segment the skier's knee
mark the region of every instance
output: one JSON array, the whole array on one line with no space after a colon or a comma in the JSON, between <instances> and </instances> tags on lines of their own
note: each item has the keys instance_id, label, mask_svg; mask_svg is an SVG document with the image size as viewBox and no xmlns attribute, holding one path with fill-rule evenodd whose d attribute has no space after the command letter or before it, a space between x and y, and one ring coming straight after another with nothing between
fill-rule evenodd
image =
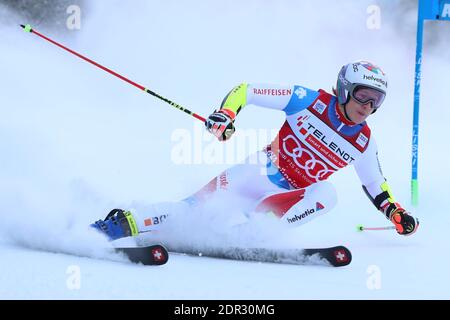
<instances>
[{"instance_id":1,"label":"skier's knee","mask_svg":"<svg viewBox=\"0 0 450 320\"><path fill-rule=\"evenodd\" d=\"M304 198L290 208L282 218L282 220L290 226L294 227L299 226L312 220L330 211L337 204L337 197L335 188L331 183L325 182L320 182L310 187L305 190Z\"/></svg>"},{"instance_id":2,"label":"skier's knee","mask_svg":"<svg viewBox=\"0 0 450 320\"><path fill-rule=\"evenodd\" d=\"M335 187L329 182L324 181L315 184L308 188L306 190L305 198L316 199L317 201L321 200L327 204L329 211L337 204L337 193Z\"/></svg>"}]
</instances>

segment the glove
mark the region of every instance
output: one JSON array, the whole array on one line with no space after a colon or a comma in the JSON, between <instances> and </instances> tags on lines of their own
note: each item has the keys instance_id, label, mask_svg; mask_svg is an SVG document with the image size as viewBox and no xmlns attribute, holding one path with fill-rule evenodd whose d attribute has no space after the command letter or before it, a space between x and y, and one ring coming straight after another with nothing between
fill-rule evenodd
<instances>
[{"instance_id":1,"label":"glove","mask_svg":"<svg viewBox=\"0 0 450 320\"><path fill-rule=\"evenodd\" d=\"M417 229L419 225L419 220L415 218L408 214L405 210L401 208L397 208L392 212L390 216L390 220L395 226L397 232L402 235L410 235L414 233Z\"/></svg>"},{"instance_id":2,"label":"glove","mask_svg":"<svg viewBox=\"0 0 450 320\"><path fill-rule=\"evenodd\" d=\"M208 131L213 134L221 141L225 141L229 139L235 131L234 123L234 119L235 115L232 111L226 109L222 109L215 112L210 115L205 121L205 125Z\"/></svg>"}]
</instances>

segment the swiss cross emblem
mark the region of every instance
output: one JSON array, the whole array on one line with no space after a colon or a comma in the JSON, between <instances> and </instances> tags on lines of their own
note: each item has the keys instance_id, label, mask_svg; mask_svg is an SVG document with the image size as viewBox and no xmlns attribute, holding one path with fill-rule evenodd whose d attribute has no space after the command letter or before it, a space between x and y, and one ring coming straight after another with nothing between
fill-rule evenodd
<instances>
[{"instance_id":1,"label":"swiss cross emblem","mask_svg":"<svg viewBox=\"0 0 450 320\"><path fill-rule=\"evenodd\" d=\"M345 251L343 250L336 250L334 253L337 262L344 263L348 261L348 257Z\"/></svg>"},{"instance_id":2,"label":"swiss cross emblem","mask_svg":"<svg viewBox=\"0 0 450 320\"><path fill-rule=\"evenodd\" d=\"M152 254L156 261L160 261L164 260L164 255L161 251L160 249L156 248L154 249L152 249Z\"/></svg>"}]
</instances>

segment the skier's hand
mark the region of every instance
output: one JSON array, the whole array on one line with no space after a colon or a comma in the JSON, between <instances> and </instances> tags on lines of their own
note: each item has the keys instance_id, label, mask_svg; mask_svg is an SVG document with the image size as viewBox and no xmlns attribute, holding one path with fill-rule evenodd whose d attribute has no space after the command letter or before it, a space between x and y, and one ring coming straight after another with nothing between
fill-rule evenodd
<instances>
[{"instance_id":1,"label":"skier's hand","mask_svg":"<svg viewBox=\"0 0 450 320\"><path fill-rule=\"evenodd\" d=\"M398 208L392 212L390 216L390 220L395 226L397 232L402 235L410 235L414 233L417 229L419 225L419 220L415 218L408 214L405 210L401 208Z\"/></svg>"},{"instance_id":2,"label":"skier's hand","mask_svg":"<svg viewBox=\"0 0 450 320\"><path fill-rule=\"evenodd\" d=\"M222 109L215 112L210 115L205 121L205 125L208 131L213 134L221 141L225 141L229 139L235 131L234 122L234 118L235 116L233 112L226 109Z\"/></svg>"}]
</instances>

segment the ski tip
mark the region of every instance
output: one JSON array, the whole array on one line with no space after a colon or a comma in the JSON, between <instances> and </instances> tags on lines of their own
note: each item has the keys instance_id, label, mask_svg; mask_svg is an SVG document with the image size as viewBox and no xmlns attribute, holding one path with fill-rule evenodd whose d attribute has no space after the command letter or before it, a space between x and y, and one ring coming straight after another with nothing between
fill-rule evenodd
<instances>
[{"instance_id":1,"label":"ski tip","mask_svg":"<svg viewBox=\"0 0 450 320\"><path fill-rule=\"evenodd\" d=\"M364 229L363 225L358 225L357 224L356 229L358 232L362 232Z\"/></svg>"},{"instance_id":2,"label":"ski tip","mask_svg":"<svg viewBox=\"0 0 450 320\"><path fill-rule=\"evenodd\" d=\"M154 245L138 247L114 248L116 252L124 253L129 260L134 263L140 263L144 265L162 265L167 263L169 258L169 254L166 248L162 245Z\"/></svg>"},{"instance_id":3,"label":"ski tip","mask_svg":"<svg viewBox=\"0 0 450 320\"><path fill-rule=\"evenodd\" d=\"M328 259L331 264L336 267L340 267L345 266L350 264L352 260L352 256L351 251L347 248L343 246L336 246L338 247L331 248L332 253L329 257Z\"/></svg>"},{"instance_id":4,"label":"ski tip","mask_svg":"<svg viewBox=\"0 0 450 320\"><path fill-rule=\"evenodd\" d=\"M27 24L25 25L21 24L20 26L23 28L25 32L32 32L32 29L31 25Z\"/></svg>"},{"instance_id":5,"label":"ski tip","mask_svg":"<svg viewBox=\"0 0 450 320\"><path fill-rule=\"evenodd\" d=\"M323 248L319 248L303 249L306 255L309 256L318 255L318 257L323 259L327 261L330 266L337 267L342 267L350 264L352 260L352 254L350 250L344 246L341 245L339 246Z\"/></svg>"}]
</instances>

